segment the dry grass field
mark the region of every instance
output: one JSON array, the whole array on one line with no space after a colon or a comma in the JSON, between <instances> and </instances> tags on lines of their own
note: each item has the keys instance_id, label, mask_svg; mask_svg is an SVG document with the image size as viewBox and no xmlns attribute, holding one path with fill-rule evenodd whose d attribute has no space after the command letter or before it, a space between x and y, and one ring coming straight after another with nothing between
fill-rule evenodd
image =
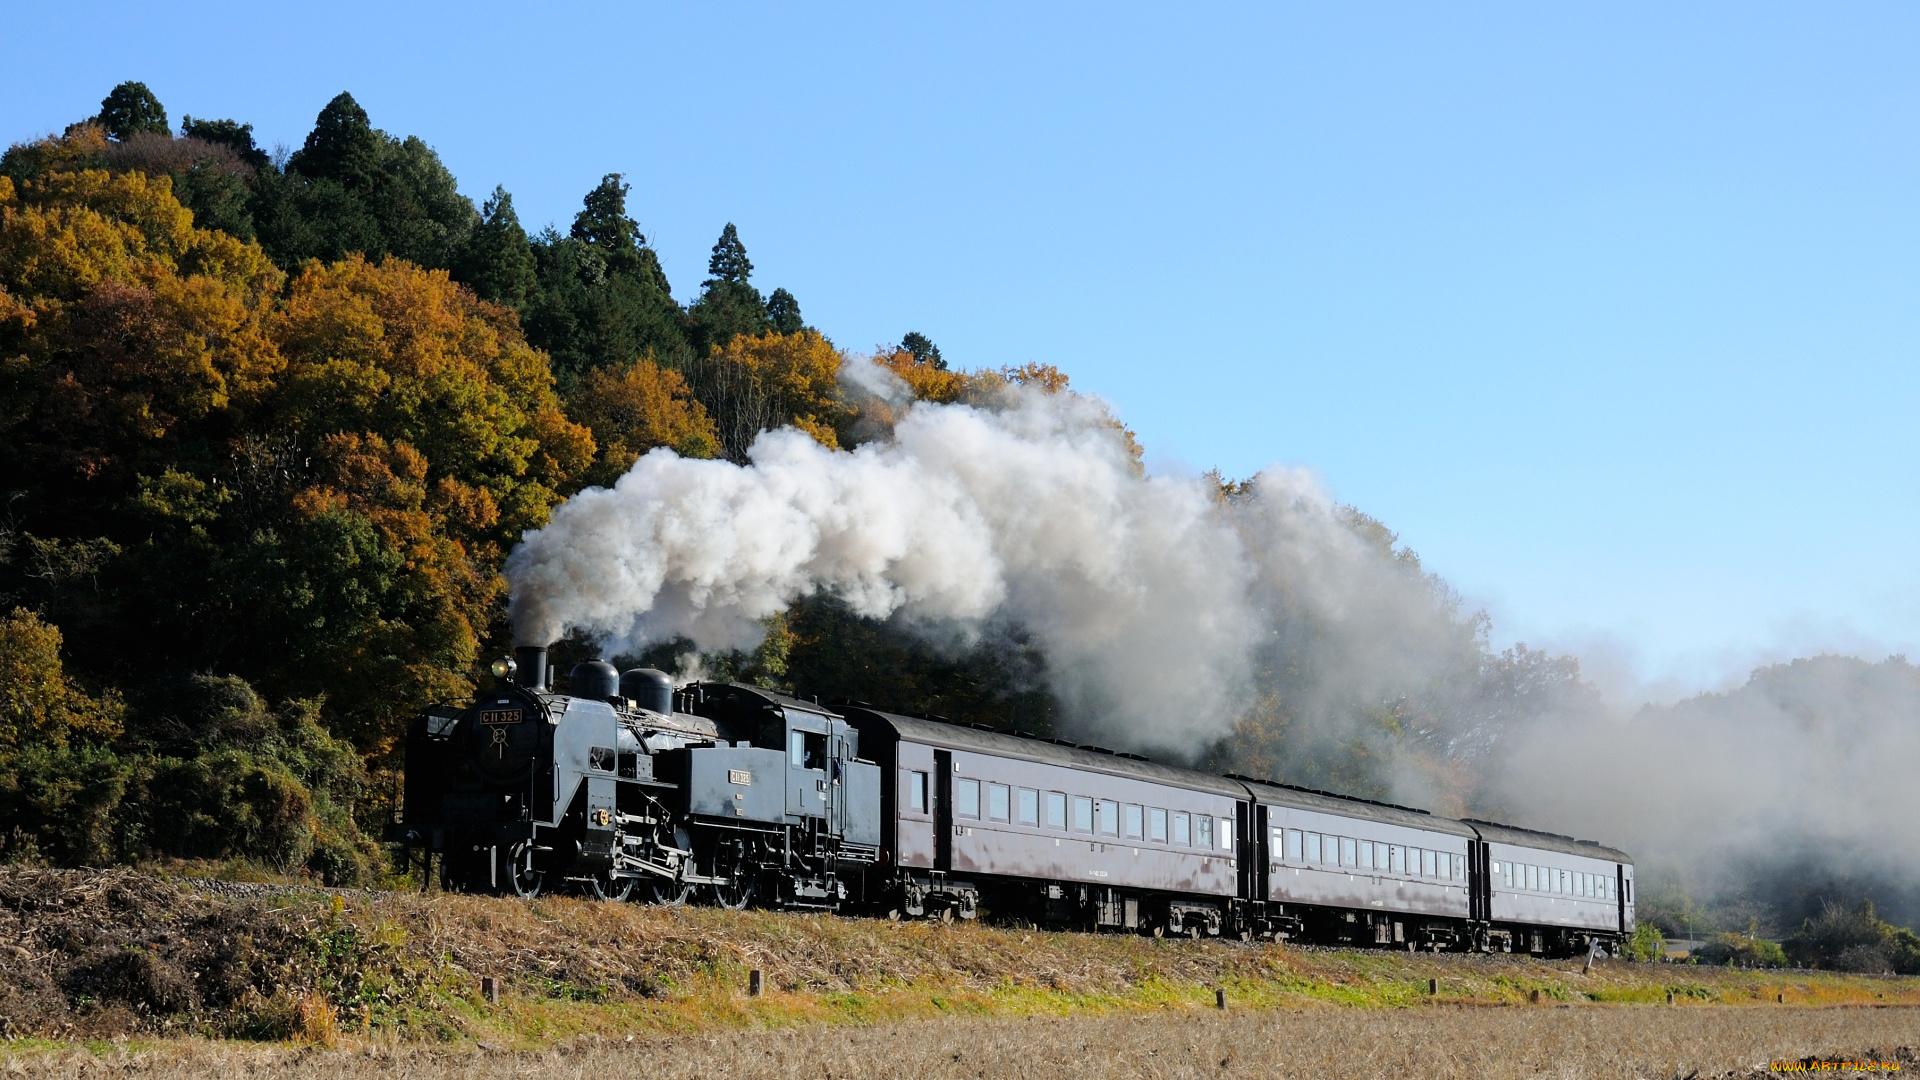
<instances>
[{"instance_id":1,"label":"dry grass field","mask_svg":"<svg viewBox=\"0 0 1920 1080\"><path fill-rule=\"evenodd\" d=\"M608 904L558 896L538 901L383 893L334 894L300 887L178 882L127 871L0 870L0 1076L134 1075L212 1080L231 1075L487 1077L1286 1076L1373 1074L1425 1076L1743 1076L1772 1058L1888 1054L1920 1045L1920 979L1604 962L1392 953L1042 932L1034 929ZM764 971L766 994L748 995L748 973ZM497 1003L482 996L483 977L500 986ZM1227 992L1228 1012L1214 1010L1215 991Z\"/></svg>"},{"instance_id":2,"label":"dry grass field","mask_svg":"<svg viewBox=\"0 0 1920 1080\"><path fill-rule=\"evenodd\" d=\"M851 1027L815 1026L666 1038L575 1038L543 1050L508 1052L375 1041L331 1050L192 1041L35 1053L0 1062L0 1075L36 1080L124 1077L157 1080L237 1080L270 1077L335 1080L404 1076L412 1080L768 1080L917 1078L1071 1080L1113 1077L1188 1078L1260 1077L1581 1078L1713 1078L1766 1076L1776 1060L1894 1062L1907 1074L1920 1069L1920 1010L1909 1008L1763 1008L1610 1006L1515 1008L1449 1006L1374 1011L1326 1006L1241 1012L933 1020Z\"/></svg>"}]
</instances>

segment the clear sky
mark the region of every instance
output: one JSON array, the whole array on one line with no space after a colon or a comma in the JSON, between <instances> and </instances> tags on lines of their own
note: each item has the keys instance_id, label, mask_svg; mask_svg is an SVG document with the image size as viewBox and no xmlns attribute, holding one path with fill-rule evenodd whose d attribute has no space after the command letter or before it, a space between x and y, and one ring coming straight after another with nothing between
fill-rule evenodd
<instances>
[{"instance_id":1,"label":"clear sky","mask_svg":"<svg viewBox=\"0 0 1920 1080\"><path fill-rule=\"evenodd\" d=\"M1757 658L1837 646L1874 657L1920 644L1916 407L1920 402L1920 9L1908 4L994 5L479 4L117 5L10 3L0 38L0 139L24 140L91 113L116 81L145 80L170 113L251 121L263 143L297 146L330 96L349 89L382 128L433 143L476 201L503 183L528 224L565 223L603 172L627 173L637 216L683 299L696 290L719 227L735 221L764 288L789 287L810 322L854 349L921 330L961 367L1051 361L1115 405L1148 447L1152 467L1249 474L1274 461L1312 467L1335 494L1384 520L1495 622L1495 637L1611 655L1641 675L1708 685Z\"/></svg>"}]
</instances>

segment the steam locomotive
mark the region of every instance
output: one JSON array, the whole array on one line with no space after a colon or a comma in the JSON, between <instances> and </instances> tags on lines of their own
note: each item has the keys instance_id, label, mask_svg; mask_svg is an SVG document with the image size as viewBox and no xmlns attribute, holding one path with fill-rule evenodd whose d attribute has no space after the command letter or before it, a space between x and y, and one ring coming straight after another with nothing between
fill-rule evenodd
<instances>
[{"instance_id":1,"label":"steam locomotive","mask_svg":"<svg viewBox=\"0 0 1920 1080\"><path fill-rule=\"evenodd\" d=\"M387 836L448 889L529 896L575 887L603 899L848 911L902 918L973 919L982 912L1041 925L1125 932L1560 955L1614 947L1634 930L1634 864L1627 854L1589 841L1238 776L1214 776L1094 747L885 712L856 703L827 707L748 685L697 682L677 688L664 673L591 661L572 668L568 694L554 693L545 649L525 646L493 666L500 684L465 706L434 705L412 723L407 740L404 800Z\"/></svg>"}]
</instances>

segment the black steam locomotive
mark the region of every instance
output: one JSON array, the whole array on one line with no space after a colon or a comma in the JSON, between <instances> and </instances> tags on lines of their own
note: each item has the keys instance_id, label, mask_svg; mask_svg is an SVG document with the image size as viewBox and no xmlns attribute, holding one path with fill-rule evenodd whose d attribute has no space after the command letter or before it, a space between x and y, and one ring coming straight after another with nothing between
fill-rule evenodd
<instances>
[{"instance_id":1,"label":"black steam locomotive","mask_svg":"<svg viewBox=\"0 0 1920 1080\"><path fill-rule=\"evenodd\" d=\"M1613 947L1634 929L1633 863L1625 853L1587 841L1241 777L1218 777L1105 750L844 705L830 708L746 685L698 682L677 689L663 673L590 661L572 669L569 694L552 693L544 648L523 648L493 668L501 684L466 707L433 706L409 730L403 809L388 835L451 889L532 896L567 886L604 898L855 911L915 918L972 918L982 911L1044 925L1130 932L1556 954Z\"/></svg>"}]
</instances>

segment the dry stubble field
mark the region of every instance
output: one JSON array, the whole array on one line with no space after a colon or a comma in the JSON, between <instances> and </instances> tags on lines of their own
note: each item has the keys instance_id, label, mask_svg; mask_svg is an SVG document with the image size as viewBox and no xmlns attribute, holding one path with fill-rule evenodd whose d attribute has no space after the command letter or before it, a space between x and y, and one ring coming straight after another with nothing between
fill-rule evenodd
<instances>
[{"instance_id":1,"label":"dry stubble field","mask_svg":"<svg viewBox=\"0 0 1920 1080\"><path fill-rule=\"evenodd\" d=\"M61 1080L114 1076L175 1080L220 1080L282 1076L313 1080L352 1080L396 1075L415 1080L707 1080L715 1078L1027 1078L1053 1080L1111 1077L1312 1077L1535 1078L1539 1077L1712 1078L1766 1076L1772 1060L1895 1061L1905 1074L1920 1070L1920 1009L1601 1006L1555 1008L1435 1006L1385 1010L1327 1007L1212 1013L930 1020L851 1027L822 1025L631 1041L581 1036L540 1051L408 1046L388 1040L332 1049L253 1046L229 1042L173 1042L145 1047L114 1046L17 1056L0 1067L7 1077Z\"/></svg>"}]
</instances>

